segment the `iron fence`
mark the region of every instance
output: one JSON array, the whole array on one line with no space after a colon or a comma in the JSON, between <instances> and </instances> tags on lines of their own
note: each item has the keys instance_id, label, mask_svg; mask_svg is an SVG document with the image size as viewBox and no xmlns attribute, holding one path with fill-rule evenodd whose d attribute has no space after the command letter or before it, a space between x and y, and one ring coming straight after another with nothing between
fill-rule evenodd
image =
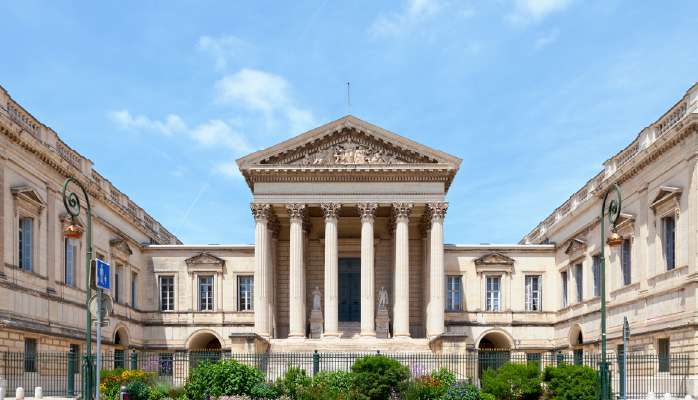
<instances>
[{"instance_id":1,"label":"iron fence","mask_svg":"<svg viewBox=\"0 0 698 400\"><path fill-rule=\"evenodd\" d=\"M103 370L112 370L118 367L128 370L141 370L153 372L159 380L166 381L175 386L181 386L191 370L202 362L215 362L220 359L235 359L239 362L256 367L265 374L267 380L275 380L283 375L290 367L299 367L306 370L310 376L320 371L349 371L356 359L369 355L380 354L396 360L409 367L413 375L427 374L434 370L444 368L450 371L460 380L470 380L478 386L482 375L488 369L496 370L507 362L522 363L537 362L541 370L548 366L564 363L590 366L597 371L602 355L583 355L544 353L511 353L507 351L475 351L464 354L350 353L321 352L307 353L237 354L223 351L190 351L136 352L126 353L117 351L101 354L101 365ZM73 397L82 395L83 367L84 354L66 353L39 353L5 352L0 359L0 376L5 382L6 391L13 393L18 386L30 390L39 386L43 388L43 395ZM644 398L650 390L655 393L669 393L676 398L686 396L690 360L688 354L673 354L668 356L629 354L627 358L627 398ZM620 357L609 357L613 391L617 396L620 387L619 370L623 366Z\"/></svg>"}]
</instances>

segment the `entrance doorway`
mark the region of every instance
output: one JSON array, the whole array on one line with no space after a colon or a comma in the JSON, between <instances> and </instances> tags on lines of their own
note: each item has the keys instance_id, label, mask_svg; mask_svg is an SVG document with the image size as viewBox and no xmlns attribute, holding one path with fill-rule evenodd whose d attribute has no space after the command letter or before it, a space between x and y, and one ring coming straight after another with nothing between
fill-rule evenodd
<instances>
[{"instance_id":1,"label":"entrance doorway","mask_svg":"<svg viewBox=\"0 0 698 400\"><path fill-rule=\"evenodd\" d=\"M338 316L338 321L360 321L361 301L361 276L360 272L361 266L361 262L360 258L340 258L338 261L338 278L339 276L338 289L339 295L338 299L339 303Z\"/></svg>"}]
</instances>

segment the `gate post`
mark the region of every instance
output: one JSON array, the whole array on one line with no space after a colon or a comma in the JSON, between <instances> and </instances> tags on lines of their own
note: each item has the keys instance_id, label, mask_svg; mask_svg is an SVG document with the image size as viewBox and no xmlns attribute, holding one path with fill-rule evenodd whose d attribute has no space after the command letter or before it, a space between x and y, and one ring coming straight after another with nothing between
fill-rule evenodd
<instances>
[{"instance_id":1,"label":"gate post","mask_svg":"<svg viewBox=\"0 0 698 400\"><path fill-rule=\"evenodd\" d=\"M74 381L75 369L74 371L75 363L75 358L76 354L72 348L68 354L68 369L67 367L68 374L67 397L74 397L74 385L75 379Z\"/></svg>"},{"instance_id":2,"label":"gate post","mask_svg":"<svg viewBox=\"0 0 698 400\"><path fill-rule=\"evenodd\" d=\"M137 361L138 361L137 355L135 349L132 349L132 352L130 356L130 362L131 366L130 370L134 370L138 369L138 365Z\"/></svg>"},{"instance_id":3,"label":"gate post","mask_svg":"<svg viewBox=\"0 0 698 400\"><path fill-rule=\"evenodd\" d=\"M317 350L314 350L313 359L313 378L316 376L319 371L320 358Z\"/></svg>"}]
</instances>

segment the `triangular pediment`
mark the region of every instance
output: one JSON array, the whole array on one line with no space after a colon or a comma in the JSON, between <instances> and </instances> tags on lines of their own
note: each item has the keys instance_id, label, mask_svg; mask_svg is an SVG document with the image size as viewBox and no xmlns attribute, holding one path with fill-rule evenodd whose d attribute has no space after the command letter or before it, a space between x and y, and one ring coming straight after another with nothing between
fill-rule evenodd
<instances>
[{"instance_id":1,"label":"triangular pediment","mask_svg":"<svg viewBox=\"0 0 698 400\"><path fill-rule=\"evenodd\" d=\"M513 259L504 255L497 253L489 253L475 260L474 263L477 265L513 265L514 261Z\"/></svg>"},{"instance_id":2,"label":"triangular pediment","mask_svg":"<svg viewBox=\"0 0 698 400\"><path fill-rule=\"evenodd\" d=\"M350 165L373 164L380 165L403 164L444 164L457 169L462 160L438 150L435 150L373 125L352 116L347 116L264 150L258 151L236 161L243 171L252 165Z\"/></svg>"},{"instance_id":3,"label":"triangular pediment","mask_svg":"<svg viewBox=\"0 0 698 400\"><path fill-rule=\"evenodd\" d=\"M184 261L189 265L193 264L200 265L218 265L222 266L225 262L224 260L214 256L207 253L203 253L187 259Z\"/></svg>"},{"instance_id":4,"label":"triangular pediment","mask_svg":"<svg viewBox=\"0 0 698 400\"><path fill-rule=\"evenodd\" d=\"M118 239L113 239L109 241L112 251L120 252L122 255L127 257L133 254L133 253L132 249L128 245L125 239L121 238L116 238Z\"/></svg>"},{"instance_id":5,"label":"triangular pediment","mask_svg":"<svg viewBox=\"0 0 698 400\"><path fill-rule=\"evenodd\" d=\"M38 191L31 187L16 187L11 189L12 195L16 197L21 197L25 200L36 203L36 204L41 206L45 206L45 203L42 197Z\"/></svg>"},{"instance_id":6,"label":"triangular pediment","mask_svg":"<svg viewBox=\"0 0 698 400\"><path fill-rule=\"evenodd\" d=\"M588 243L584 240L579 238L575 238L570 241L570 242L566 250L565 249L565 254L569 255L581 249L586 249Z\"/></svg>"},{"instance_id":7,"label":"triangular pediment","mask_svg":"<svg viewBox=\"0 0 698 400\"><path fill-rule=\"evenodd\" d=\"M659 205L671 199L679 196L682 192L682 188L665 186L660 186L655 192L651 199L649 207L653 209Z\"/></svg>"}]
</instances>

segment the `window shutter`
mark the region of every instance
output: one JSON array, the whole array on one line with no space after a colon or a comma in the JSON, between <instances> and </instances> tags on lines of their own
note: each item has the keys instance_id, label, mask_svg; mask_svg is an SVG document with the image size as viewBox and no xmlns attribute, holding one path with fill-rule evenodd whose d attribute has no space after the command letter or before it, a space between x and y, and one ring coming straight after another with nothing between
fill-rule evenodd
<instances>
[{"instance_id":1,"label":"window shutter","mask_svg":"<svg viewBox=\"0 0 698 400\"><path fill-rule=\"evenodd\" d=\"M250 278L250 288L251 286L250 295L250 311L254 311L254 297L255 299L254 292L254 276L253 276L251 277Z\"/></svg>"},{"instance_id":2,"label":"window shutter","mask_svg":"<svg viewBox=\"0 0 698 400\"><path fill-rule=\"evenodd\" d=\"M72 286L73 284L73 269L74 261L73 263L74 255L74 248L66 239L66 257L65 264L66 262L65 269L65 284Z\"/></svg>"},{"instance_id":3,"label":"window shutter","mask_svg":"<svg viewBox=\"0 0 698 400\"><path fill-rule=\"evenodd\" d=\"M538 277L538 307L537 311L542 311L542 275Z\"/></svg>"},{"instance_id":4,"label":"window shutter","mask_svg":"<svg viewBox=\"0 0 698 400\"><path fill-rule=\"evenodd\" d=\"M27 271L32 271L32 234L33 222L31 218L23 218L23 235L24 233L23 243L24 247L23 252L24 252L23 269Z\"/></svg>"},{"instance_id":5,"label":"window shutter","mask_svg":"<svg viewBox=\"0 0 698 400\"><path fill-rule=\"evenodd\" d=\"M532 292L533 289L532 286L533 281L532 277L526 277L525 298L525 303L526 311L533 311L532 297L533 293Z\"/></svg>"}]
</instances>

